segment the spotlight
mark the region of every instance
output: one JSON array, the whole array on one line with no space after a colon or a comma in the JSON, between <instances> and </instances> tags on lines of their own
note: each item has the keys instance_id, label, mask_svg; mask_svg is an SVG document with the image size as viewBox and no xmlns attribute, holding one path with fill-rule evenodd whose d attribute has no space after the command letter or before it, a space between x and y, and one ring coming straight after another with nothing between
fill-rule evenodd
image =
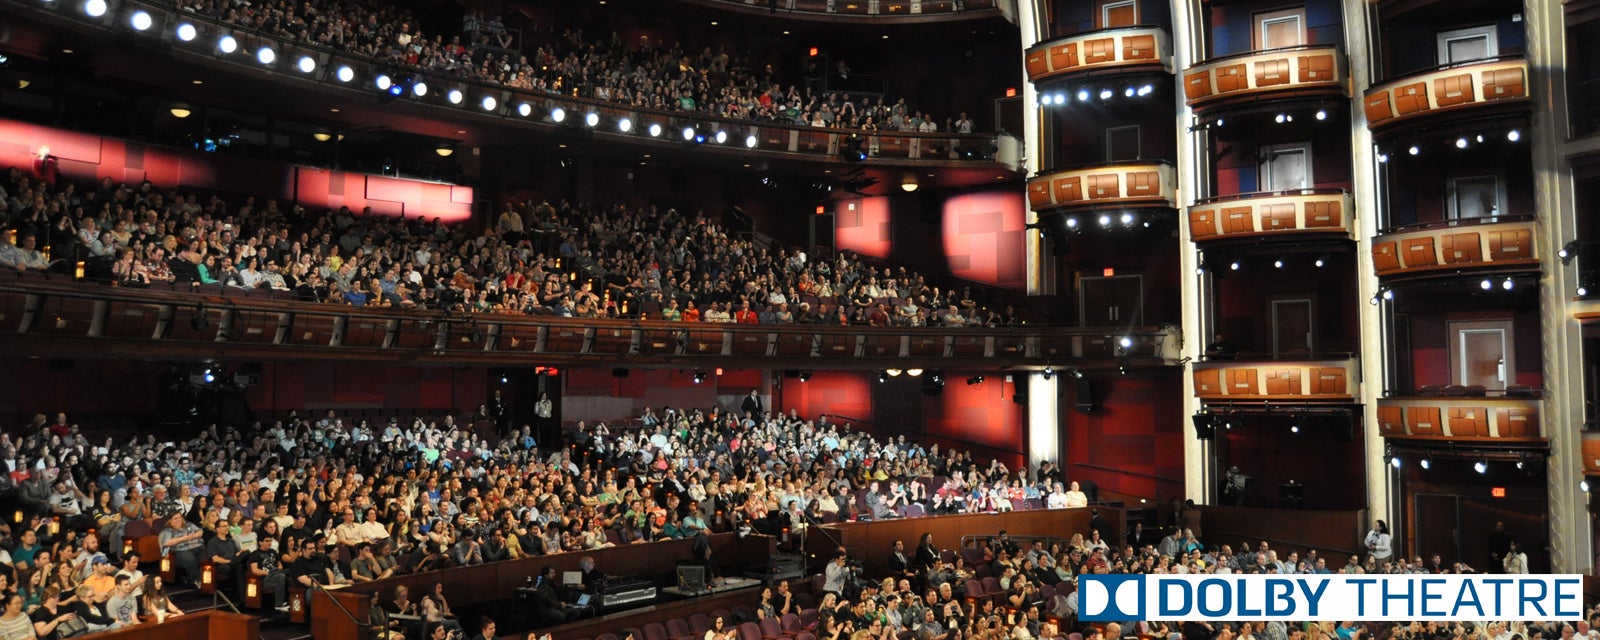
<instances>
[{"instance_id":1,"label":"spotlight","mask_svg":"<svg viewBox=\"0 0 1600 640\"><path fill-rule=\"evenodd\" d=\"M1138 89L1137 95L1142 96L1147 96L1153 92L1153 85L1149 84L1145 84Z\"/></svg>"},{"instance_id":2,"label":"spotlight","mask_svg":"<svg viewBox=\"0 0 1600 640\"><path fill-rule=\"evenodd\" d=\"M175 34L178 39L184 42L192 42L198 35L197 29L193 24L185 22L178 25L175 30Z\"/></svg>"},{"instance_id":3,"label":"spotlight","mask_svg":"<svg viewBox=\"0 0 1600 640\"><path fill-rule=\"evenodd\" d=\"M1052 379L1054 372L1052 367L1046 366L1041 373L1043 379L1048 380Z\"/></svg>"},{"instance_id":4,"label":"spotlight","mask_svg":"<svg viewBox=\"0 0 1600 640\"><path fill-rule=\"evenodd\" d=\"M972 386L981 385L985 380L984 376L980 375L969 377L966 381L966 385Z\"/></svg>"},{"instance_id":5,"label":"spotlight","mask_svg":"<svg viewBox=\"0 0 1600 640\"><path fill-rule=\"evenodd\" d=\"M1486 461L1479 461L1475 463L1473 467L1476 472L1480 474L1486 474L1488 467Z\"/></svg>"},{"instance_id":6,"label":"spotlight","mask_svg":"<svg viewBox=\"0 0 1600 640\"><path fill-rule=\"evenodd\" d=\"M727 134L724 130L719 130L715 132L714 138L715 142L719 144L724 144L727 140Z\"/></svg>"},{"instance_id":7,"label":"spotlight","mask_svg":"<svg viewBox=\"0 0 1600 640\"><path fill-rule=\"evenodd\" d=\"M129 21L131 27L138 31L142 32L148 30L153 24L153 19L148 12L141 10L136 10L130 17Z\"/></svg>"},{"instance_id":8,"label":"spotlight","mask_svg":"<svg viewBox=\"0 0 1600 640\"><path fill-rule=\"evenodd\" d=\"M1120 219L1121 223L1126 226L1130 226L1134 223L1135 219L1133 214L1129 212L1125 212L1121 214Z\"/></svg>"},{"instance_id":9,"label":"spotlight","mask_svg":"<svg viewBox=\"0 0 1600 640\"><path fill-rule=\"evenodd\" d=\"M1098 218L1098 222L1101 227L1106 227L1110 226L1112 219L1108 214L1101 214Z\"/></svg>"},{"instance_id":10,"label":"spotlight","mask_svg":"<svg viewBox=\"0 0 1600 640\"><path fill-rule=\"evenodd\" d=\"M1387 163L1389 159L1388 154L1384 153L1380 153L1377 158L1379 163Z\"/></svg>"},{"instance_id":11,"label":"spotlight","mask_svg":"<svg viewBox=\"0 0 1600 640\"><path fill-rule=\"evenodd\" d=\"M550 118L553 122L558 123L563 122L566 116L564 109L558 107L551 109Z\"/></svg>"},{"instance_id":12,"label":"spotlight","mask_svg":"<svg viewBox=\"0 0 1600 640\"><path fill-rule=\"evenodd\" d=\"M1373 295L1369 300L1369 304L1374 306L1379 304L1381 299L1378 295Z\"/></svg>"},{"instance_id":13,"label":"spotlight","mask_svg":"<svg viewBox=\"0 0 1600 640\"><path fill-rule=\"evenodd\" d=\"M1221 127L1225 125L1225 119L1221 118L1220 118L1216 121L1216 126L1220 128Z\"/></svg>"},{"instance_id":14,"label":"spotlight","mask_svg":"<svg viewBox=\"0 0 1600 640\"><path fill-rule=\"evenodd\" d=\"M1587 287L1581 284L1576 290L1576 294L1580 297L1584 297L1588 295Z\"/></svg>"},{"instance_id":15,"label":"spotlight","mask_svg":"<svg viewBox=\"0 0 1600 640\"><path fill-rule=\"evenodd\" d=\"M1579 241L1575 239L1567 242L1558 252L1558 256L1564 266L1568 266L1577 254L1580 247Z\"/></svg>"},{"instance_id":16,"label":"spotlight","mask_svg":"<svg viewBox=\"0 0 1600 640\"><path fill-rule=\"evenodd\" d=\"M628 133L632 131L633 125L632 120L626 117L623 117L618 120L617 124L618 130L624 133Z\"/></svg>"},{"instance_id":17,"label":"spotlight","mask_svg":"<svg viewBox=\"0 0 1600 640\"><path fill-rule=\"evenodd\" d=\"M428 87L426 83L421 81L413 83L412 92L416 97L424 97L428 92Z\"/></svg>"},{"instance_id":18,"label":"spotlight","mask_svg":"<svg viewBox=\"0 0 1600 640\"><path fill-rule=\"evenodd\" d=\"M920 377L924 372L924 370L920 368L910 368L905 370L906 375L914 377Z\"/></svg>"},{"instance_id":19,"label":"spotlight","mask_svg":"<svg viewBox=\"0 0 1600 640\"><path fill-rule=\"evenodd\" d=\"M1114 95L1111 89L1103 89L1099 92L1099 96L1101 100L1108 100Z\"/></svg>"},{"instance_id":20,"label":"spotlight","mask_svg":"<svg viewBox=\"0 0 1600 640\"><path fill-rule=\"evenodd\" d=\"M217 49L225 54L232 54L238 49L238 41L230 35L225 35L218 39Z\"/></svg>"},{"instance_id":21,"label":"spotlight","mask_svg":"<svg viewBox=\"0 0 1600 640\"><path fill-rule=\"evenodd\" d=\"M380 90L387 90L393 85L393 81L387 74L381 74L375 78L374 82L376 87Z\"/></svg>"},{"instance_id":22,"label":"spotlight","mask_svg":"<svg viewBox=\"0 0 1600 640\"><path fill-rule=\"evenodd\" d=\"M1509 291L1513 289L1515 285L1514 280L1510 278L1506 278L1501 284L1503 289Z\"/></svg>"},{"instance_id":23,"label":"spotlight","mask_svg":"<svg viewBox=\"0 0 1600 640\"><path fill-rule=\"evenodd\" d=\"M884 371L891 377L896 377L900 376L903 372L901 369L891 368Z\"/></svg>"},{"instance_id":24,"label":"spotlight","mask_svg":"<svg viewBox=\"0 0 1600 640\"><path fill-rule=\"evenodd\" d=\"M695 131L693 127L683 127L681 134L684 141L691 141L695 139Z\"/></svg>"},{"instance_id":25,"label":"spotlight","mask_svg":"<svg viewBox=\"0 0 1600 640\"><path fill-rule=\"evenodd\" d=\"M352 68L346 65L341 65L336 71L336 78L343 83L348 83L352 81L354 77L354 72Z\"/></svg>"},{"instance_id":26,"label":"spotlight","mask_svg":"<svg viewBox=\"0 0 1600 640\"><path fill-rule=\"evenodd\" d=\"M315 60L309 56L301 56L296 63L296 68L303 73L309 74L315 71L317 64Z\"/></svg>"},{"instance_id":27,"label":"spotlight","mask_svg":"<svg viewBox=\"0 0 1600 640\"><path fill-rule=\"evenodd\" d=\"M876 379L879 384L886 383L888 378L886 374L882 372L878 373Z\"/></svg>"},{"instance_id":28,"label":"spotlight","mask_svg":"<svg viewBox=\"0 0 1600 640\"><path fill-rule=\"evenodd\" d=\"M692 380L695 385L701 384L705 381L706 375L703 371L697 371L693 373Z\"/></svg>"},{"instance_id":29,"label":"spotlight","mask_svg":"<svg viewBox=\"0 0 1600 640\"><path fill-rule=\"evenodd\" d=\"M104 16L109 8L105 0L88 0L83 4L83 9L86 14L93 18L99 18Z\"/></svg>"},{"instance_id":30,"label":"spotlight","mask_svg":"<svg viewBox=\"0 0 1600 640\"><path fill-rule=\"evenodd\" d=\"M1291 423L1289 430L1291 434L1299 434L1301 431L1300 426L1296 423Z\"/></svg>"},{"instance_id":31,"label":"spotlight","mask_svg":"<svg viewBox=\"0 0 1600 640\"><path fill-rule=\"evenodd\" d=\"M214 371L209 368L205 370L203 375L203 379L206 384L211 384L215 382L216 378Z\"/></svg>"},{"instance_id":32,"label":"spotlight","mask_svg":"<svg viewBox=\"0 0 1600 640\"><path fill-rule=\"evenodd\" d=\"M1475 136L1475 138L1476 142L1480 143L1480 144L1484 142L1484 136L1480 134Z\"/></svg>"},{"instance_id":33,"label":"spotlight","mask_svg":"<svg viewBox=\"0 0 1600 640\"><path fill-rule=\"evenodd\" d=\"M261 65L270 65L274 63L276 59L276 54L274 50L269 47L263 46L256 52L256 58Z\"/></svg>"},{"instance_id":34,"label":"spotlight","mask_svg":"<svg viewBox=\"0 0 1600 640\"><path fill-rule=\"evenodd\" d=\"M1408 148L1408 154L1414 156L1419 155L1420 151L1419 147L1413 145Z\"/></svg>"},{"instance_id":35,"label":"spotlight","mask_svg":"<svg viewBox=\"0 0 1600 640\"><path fill-rule=\"evenodd\" d=\"M1076 216L1069 216L1065 221L1066 226L1070 229L1077 229L1079 225L1079 221Z\"/></svg>"},{"instance_id":36,"label":"spotlight","mask_svg":"<svg viewBox=\"0 0 1600 640\"><path fill-rule=\"evenodd\" d=\"M492 96L485 96L480 103L481 108L485 111L494 111L498 105L497 99Z\"/></svg>"},{"instance_id":37,"label":"spotlight","mask_svg":"<svg viewBox=\"0 0 1600 640\"><path fill-rule=\"evenodd\" d=\"M1279 269L1283 268L1284 262L1280 259L1276 259L1273 264L1274 267Z\"/></svg>"},{"instance_id":38,"label":"spotlight","mask_svg":"<svg viewBox=\"0 0 1600 640\"><path fill-rule=\"evenodd\" d=\"M649 135L652 137L659 137L662 133L662 126L658 123L652 123L648 129Z\"/></svg>"},{"instance_id":39,"label":"spotlight","mask_svg":"<svg viewBox=\"0 0 1600 640\"><path fill-rule=\"evenodd\" d=\"M756 147L758 143L758 137L754 134L748 134L745 139L745 147L752 149Z\"/></svg>"},{"instance_id":40,"label":"spotlight","mask_svg":"<svg viewBox=\"0 0 1600 640\"><path fill-rule=\"evenodd\" d=\"M1490 290L1494 284L1488 279L1483 279L1480 283L1480 288L1484 290Z\"/></svg>"},{"instance_id":41,"label":"spotlight","mask_svg":"<svg viewBox=\"0 0 1600 640\"><path fill-rule=\"evenodd\" d=\"M1286 114L1278 113L1275 118L1275 122L1281 124L1286 121Z\"/></svg>"},{"instance_id":42,"label":"spotlight","mask_svg":"<svg viewBox=\"0 0 1600 640\"><path fill-rule=\"evenodd\" d=\"M1393 300L1394 296L1394 290L1386 288L1382 290L1382 298L1385 300Z\"/></svg>"},{"instance_id":43,"label":"spotlight","mask_svg":"<svg viewBox=\"0 0 1600 640\"><path fill-rule=\"evenodd\" d=\"M1135 87L1129 86L1124 91L1124 97L1131 98L1135 96L1137 91Z\"/></svg>"},{"instance_id":44,"label":"spotlight","mask_svg":"<svg viewBox=\"0 0 1600 640\"><path fill-rule=\"evenodd\" d=\"M1122 348L1126 349L1131 347L1133 343L1132 338L1128 336L1124 336L1119 339L1118 343Z\"/></svg>"},{"instance_id":45,"label":"spotlight","mask_svg":"<svg viewBox=\"0 0 1600 640\"><path fill-rule=\"evenodd\" d=\"M803 383L809 381L812 376L812 372L808 371L801 371L798 375L799 380Z\"/></svg>"},{"instance_id":46,"label":"spotlight","mask_svg":"<svg viewBox=\"0 0 1600 640\"><path fill-rule=\"evenodd\" d=\"M1516 129L1511 129L1507 134L1507 139L1512 142L1516 142L1520 140L1520 132Z\"/></svg>"},{"instance_id":47,"label":"spotlight","mask_svg":"<svg viewBox=\"0 0 1600 640\"><path fill-rule=\"evenodd\" d=\"M528 103L524 102L520 103L517 110L520 115L524 117L530 117L532 110L532 106Z\"/></svg>"},{"instance_id":48,"label":"spotlight","mask_svg":"<svg viewBox=\"0 0 1600 640\"><path fill-rule=\"evenodd\" d=\"M1431 467L1431 461L1427 458L1422 458L1419 462L1420 467L1425 470L1430 469Z\"/></svg>"},{"instance_id":49,"label":"spotlight","mask_svg":"<svg viewBox=\"0 0 1600 640\"><path fill-rule=\"evenodd\" d=\"M1077 97L1080 102L1085 102L1089 100L1090 96L1090 92L1086 89L1080 89L1077 93Z\"/></svg>"},{"instance_id":50,"label":"spotlight","mask_svg":"<svg viewBox=\"0 0 1600 640\"><path fill-rule=\"evenodd\" d=\"M1237 271L1241 269L1241 263L1237 261L1230 262L1230 270Z\"/></svg>"},{"instance_id":51,"label":"spotlight","mask_svg":"<svg viewBox=\"0 0 1600 640\"><path fill-rule=\"evenodd\" d=\"M593 128L597 126L600 120L599 114L592 112L588 112L585 116L585 123L588 127Z\"/></svg>"},{"instance_id":52,"label":"spotlight","mask_svg":"<svg viewBox=\"0 0 1600 640\"><path fill-rule=\"evenodd\" d=\"M1316 119L1320 121L1326 120L1327 114L1325 110L1318 110L1315 115Z\"/></svg>"},{"instance_id":53,"label":"spotlight","mask_svg":"<svg viewBox=\"0 0 1600 640\"><path fill-rule=\"evenodd\" d=\"M1315 267L1320 268L1325 265L1325 258L1319 257L1315 260L1314 265Z\"/></svg>"},{"instance_id":54,"label":"spotlight","mask_svg":"<svg viewBox=\"0 0 1600 640\"><path fill-rule=\"evenodd\" d=\"M1118 368L1119 375L1126 376L1129 372L1129 366L1127 362L1122 362Z\"/></svg>"},{"instance_id":55,"label":"spotlight","mask_svg":"<svg viewBox=\"0 0 1600 640\"><path fill-rule=\"evenodd\" d=\"M1464 137L1459 137L1455 143L1455 146L1459 149L1463 149L1467 148L1468 144L1468 140Z\"/></svg>"},{"instance_id":56,"label":"spotlight","mask_svg":"<svg viewBox=\"0 0 1600 640\"><path fill-rule=\"evenodd\" d=\"M506 384L510 381L506 374L502 373L500 379L501 384Z\"/></svg>"},{"instance_id":57,"label":"spotlight","mask_svg":"<svg viewBox=\"0 0 1600 640\"><path fill-rule=\"evenodd\" d=\"M1053 97L1053 101L1055 105L1061 105L1065 104L1066 100L1066 96L1062 93L1056 93Z\"/></svg>"},{"instance_id":58,"label":"spotlight","mask_svg":"<svg viewBox=\"0 0 1600 640\"><path fill-rule=\"evenodd\" d=\"M1579 482L1579 487L1582 492L1588 493L1590 490L1590 484L1586 479Z\"/></svg>"}]
</instances>

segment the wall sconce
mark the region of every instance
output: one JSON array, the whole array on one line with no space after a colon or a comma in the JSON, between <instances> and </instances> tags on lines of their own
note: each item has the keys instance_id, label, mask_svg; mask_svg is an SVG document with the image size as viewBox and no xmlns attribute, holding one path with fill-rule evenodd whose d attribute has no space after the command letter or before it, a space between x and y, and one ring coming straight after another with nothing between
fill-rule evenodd
<instances>
[{"instance_id":1,"label":"wall sconce","mask_svg":"<svg viewBox=\"0 0 1600 640\"><path fill-rule=\"evenodd\" d=\"M61 528L60 516L53 516L49 524L49 532L52 537L59 535Z\"/></svg>"},{"instance_id":2,"label":"wall sconce","mask_svg":"<svg viewBox=\"0 0 1600 640\"><path fill-rule=\"evenodd\" d=\"M13 521L19 524L23 522L25 515L22 509L17 509L13 515Z\"/></svg>"}]
</instances>

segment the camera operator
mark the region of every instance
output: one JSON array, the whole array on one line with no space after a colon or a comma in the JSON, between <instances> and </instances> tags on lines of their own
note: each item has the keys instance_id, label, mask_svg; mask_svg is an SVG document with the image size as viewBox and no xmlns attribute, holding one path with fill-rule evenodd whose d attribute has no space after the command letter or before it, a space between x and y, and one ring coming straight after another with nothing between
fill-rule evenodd
<instances>
[{"instance_id":1,"label":"camera operator","mask_svg":"<svg viewBox=\"0 0 1600 640\"><path fill-rule=\"evenodd\" d=\"M536 577L534 584L536 612L536 619L539 626L544 627L562 624L568 620L563 607L562 601L555 588L556 582L556 570L551 566L547 565L542 568L540 575Z\"/></svg>"},{"instance_id":2,"label":"camera operator","mask_svg":"<svg viewBox=\"0 0 1600 640\"><path fill-rule=\"evenodd\" d=\"M846 550L841 547L833 561L827 564L824 569L824 580L823 591L838 594L843 598L846 585L855 577L849 566L849 558Z\"/></svg>"}]
</instances>

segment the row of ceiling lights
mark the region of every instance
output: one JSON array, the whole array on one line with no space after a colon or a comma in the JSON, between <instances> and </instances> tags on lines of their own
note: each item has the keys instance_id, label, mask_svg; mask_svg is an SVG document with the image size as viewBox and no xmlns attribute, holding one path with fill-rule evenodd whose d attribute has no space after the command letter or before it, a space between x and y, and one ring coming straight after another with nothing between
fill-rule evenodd
<instances>
[{"instance_id":1,"label":"row of ceiling lights","mask_svg":"<svg viewBox=\"0 0 1600 640\"><path fill-rule=\"evenodd\" d=\"M1108 101L1117 96L1119 92L1111 87L1103 87L1096 89L1085 87L1076 90L1073 94L1079 103L1086 103L1096 96L1101 101ZM1040 106L1061 106L1069 103L1069 93L1059 91L1052 94L1041 92L1038 99ZM1127 98L1144 97L1153 93L1154 86L1147 83L1139 86L1129 85L1122 88L1120 92L1123 97Z\"/></svg>"}]
</instances>

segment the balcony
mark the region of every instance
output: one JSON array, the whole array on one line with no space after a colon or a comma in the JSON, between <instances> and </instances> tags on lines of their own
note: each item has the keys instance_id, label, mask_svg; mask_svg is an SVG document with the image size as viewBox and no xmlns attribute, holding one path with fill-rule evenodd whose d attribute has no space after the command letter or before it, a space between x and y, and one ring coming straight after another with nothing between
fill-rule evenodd
<instances>
[{"instance_id":1,"label":"balcony","mask_svg":"<svg viewBox=\"0 0 1600 640\"><path fill-rule=\"evenodd\" d=\"M1535 222L1531 215L1445 221L1416 225L1376 236L1372 244L1372 254L1376 274L1380 277L1422 275L1467 269L1500 268L1522 268L1537 270L1539 263L1535 241Z\"/></svg>"},{"instance_id":2,"label":"balcony","mask_svg":"<svg viewBox=\"0 0 1600 640\"><path fill-rule=\"evenodd\" d=\"M1423 440L1443 440L1465 444L1527 444L1543 442L1539 416L1540 399L1532 397L1438 397L1415 396L1378 399L1377 418L1380 432L1384 437Z\"/></svg>"},{"instance_id":3,"label":"balcony","mask_svg":"<svg viewBox=\"0 0 1600 640\"><path fill-rule=\"evenodd\" d=\"M1176 208L1176 181L1174 167L1162 162L1138 162L1095 166L1047 172L1030 179L1028 185L1029 206L1036 211L1083 208L1150 208L1155 207Z\"/></svg>"},{"instance_id":4,"label":"balcony","mask_svg":"<svg viewBox=\"0 0 1600 640\"><path fill-rule=\"evenodd\" d=\"M1250 52L1212 59L1193 66L1184 72L1184 85L1187 104L1197 113L1236 103L1267 99L1338 96L1349 97L1349 82L1346 57L1335 45L1306 45L1301 46Z\"/></svg>"},{"instance_id":5,"label":"balcony","mask_svg":"<svg viewBox=\"0 0 1600 640\"><path fill-rule=\"evenodd\" d=\"M1188 213L1191 241L1198 243L1229 239L1273 237L1302 238L1312 234L1326 234L1348 239L1353 237L1353 209L1350 194L1338 189L1314 189L1297 191L1248 193L1205 199L1190 207Z\"/></svg>"},{"instance_id":6,"label":"balcony","mask_svg":"<svg viewBox=\"0 0 1600 640\"><path fill-rule=\"evenodd\" d=\"M784 20L790 19L881 24L900 24L957 21L1003 17L995 0L730 0L681 0L695 4L767 17L774 11L781 12Z\"/></svg>"},{"instance_id":7,"label":"balcony","mask_svg":"<svg viewBox=\"0 0 1600 640\"><path fill-rule=\"evenodd\" d=\"M1581 448L1583 459L1583 468L1586 476L1593 476L1600 475L1600 431L1583 431Z\"/></svg>"},{"instance_id":8,"label":"balcony","mask_svg":"<svg viewBox=\"0 0 1600 640\"><path fill-rule=\"evenodd\" d=\"M1348 403L1356 401L1360 394L1360 359L1352 357L1347 359L1288 361L1211 360L1194 364L1193 379L1196 398L1209 403Z\"/></svg>"},{"instance_id":9,"label":"balcony","mask_svg":"<svg viewBox=\"0 0 1600 640\"><path fill-rule=\"evenodd\" d=\"M1042 326L935 328L697 323L618 319L583 319L509 313L456 313L311 303L291 300L287 293L205 286L190 288L159 284L145 290L78 283L64 276L0 270L0 351L44 357L89 357L206 358L221 357L382 361L430 364L538 364L568 366L600 362L644 366L721 366L760 360L763 366L836 369L1043 366L1111 369L1123 364L1157 368L1177 361L1180 338L1176 329Z\"/></svg>"},{"instance_id":10,"label":"balcony","mask_svg":"<svg viewBox=\"0 0 1600 640\"><path fill-rule=\"evenodd\" d=\"M1364 98L1364 108L1369 128L1376 132L1406 123L1415 123L1435 118L1443 114L1461 112L1484 113L1507 109L1528 109L1532 107L1528 89L1529 63L1521 56L1503 56L1434 68L1395 79L1368 90Z\"/></svg>"},{"instance_id":11,"label":"balcony","mask_svg":"<svg viewBox=\"0 0 1600 640\"><path fill-rule=\"evenodd\" d=\"M1092 31L1059 38L1035 45L1026 52L1026 68L1030 82L1037 83L1047 80L1068 77L1159 70L1168 73L1172 73L1170 37L1164 29L1156 26L1135 26Z\"/></svg>"}]
</instances>

